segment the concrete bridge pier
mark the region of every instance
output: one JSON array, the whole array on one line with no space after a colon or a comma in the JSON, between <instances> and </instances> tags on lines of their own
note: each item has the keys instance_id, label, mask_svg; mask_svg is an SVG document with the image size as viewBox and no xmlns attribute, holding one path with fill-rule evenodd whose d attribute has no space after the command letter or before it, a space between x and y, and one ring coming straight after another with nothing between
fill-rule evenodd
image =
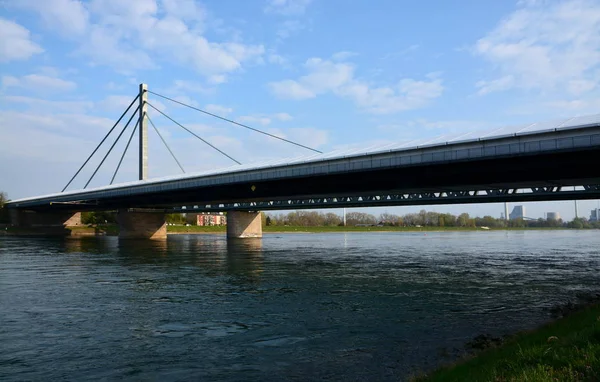
<instances>
[{"instance_id":1,"label":"concrete bridge pier","mask_svg":"<svg viewBox=\"0 0 600 382\"><path fill-rule=\"evenodd\" d=\"M70 227L82 225L81 218L81 212L65 211L45 211L41 212L16 209L9 209L10 220L12 225L21 229L27 234L46 236L66 236L71 234L71 231L66 228Z\"/></svg>"},{"instance_id":2,"label":"concrete bridge pier","mask_svg":"<svg viewBox=\"0 0 600 382\"><path fill-rule=\"evenodd\" d=\"M124 239L142 239L165 240L167 237L167 229L165 217L165 213L161 211L138 209L118 209L117 219L119 226L119 238Z\"/></svg>"},{"instance_id":3,"label":"concrete bridge pier","mask_svg":"<svg viewBox=\"0 0 600 382\"><path fill-rule=\"evenodd\" d=\"M234 239L257 238L262 238L262 229L261 212L229 211L227 214L227 239Z\"/></svg>"}]
</instances>

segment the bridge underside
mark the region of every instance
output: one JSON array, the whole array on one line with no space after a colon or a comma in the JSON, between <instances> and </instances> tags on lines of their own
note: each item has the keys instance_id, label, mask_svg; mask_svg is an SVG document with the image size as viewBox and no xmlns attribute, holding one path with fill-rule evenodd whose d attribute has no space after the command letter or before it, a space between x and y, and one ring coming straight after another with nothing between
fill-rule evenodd
<instances>
[{"instance_id":1,"label":"bridge underside","mask_svg":"<svg viewBox=\"0 0 600 382\"><path fill-rule=\"evenodd\" d=\"M26 208L41 211L49 209L90 210L115 210L121 208L159 208L168 211L184 211L241 210L249 211L275 209L323 208L441 204L484 203L511 201L538 201L588 199L600 199L600 167L596 165L600 154L600 149L594 149L480 160L456 161L436 164L405 166L374 171L370 169L319 176L307 176L247 183L236 183L200 188L184 189L161 193L150 193L107 199L83 200L71 203L37 205Z\"/></svg>"}]
</instances>

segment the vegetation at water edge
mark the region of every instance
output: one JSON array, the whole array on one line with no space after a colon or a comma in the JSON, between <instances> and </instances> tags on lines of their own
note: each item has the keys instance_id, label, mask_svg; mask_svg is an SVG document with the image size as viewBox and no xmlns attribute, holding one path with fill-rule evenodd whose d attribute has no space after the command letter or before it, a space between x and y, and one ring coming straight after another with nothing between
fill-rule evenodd
<instances>
[{"instance_id":1,"label":"vegetation at water edge","mask_svg":"<svg viewBox=\"0 0 600 382\"><path fill-rule=\"evenodd\" d=\"M600 305L596 304L562 318L533 331L520 333L512 337L501 345L484 351L465 361L435 371L429 375L413 379L421 382L456 381L600 381Z\"/></svg>"}]
</instances>

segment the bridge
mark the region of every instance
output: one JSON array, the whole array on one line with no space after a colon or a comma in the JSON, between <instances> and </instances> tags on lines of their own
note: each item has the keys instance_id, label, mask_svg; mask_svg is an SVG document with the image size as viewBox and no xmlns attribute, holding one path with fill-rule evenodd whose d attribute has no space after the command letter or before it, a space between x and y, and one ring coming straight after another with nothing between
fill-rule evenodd
<instances>
[{"instance_id":1,"label":"bridge","mask_svg":"<svg viewBox=\"0 0 600 382\"><path fill-rule=\"evenodd\" d=\"M325 153L202 110L151 91L143 83L137 96L67 185L60 193L16 200L8 203L14 225L34 227L77 224L77 212L95 210L118 210L121 237L142 237L159 238L166 235L164 213L193 212L228 211L228 237L261 237L259 210L266 210L473 203L600 199L600 168L597 164L600 152L600 115L587 116L494 129L487 132L469 133L367 148ZM154 95L311 151L310 156L244 165L173 119L148 101L148 94ZM228 168L156 179L147 179L147 160L148 122L156 129L147 112L149 106L236 163ZM137 107L90 179L82 190L65 191L129 111L137 103ZM93 177L136 116L137 121L109 186L86 189ZM131 183L112 184L137 129L138 133L139 159L139 180ZM157 129L163 143L168 146Z\"/></svg>"}]
</instances>

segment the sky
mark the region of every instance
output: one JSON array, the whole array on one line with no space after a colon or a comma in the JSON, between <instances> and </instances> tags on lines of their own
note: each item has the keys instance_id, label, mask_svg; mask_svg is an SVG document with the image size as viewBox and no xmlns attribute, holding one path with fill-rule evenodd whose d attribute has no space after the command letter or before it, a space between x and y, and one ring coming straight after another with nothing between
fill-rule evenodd
<instances>
[{"instance_id":1,"label":"sky","mask_svg":"<svg viewBox=\"0 0 600 382\"><path fill-rule=\"evenodd\" d=\"M367 1L327 0L133 0L0 0L0 187L11 199L59 192L137 94L139 83L146 83L151 91L323 151L360 147L596 113L600 106L600 2L596 0L502 0L487 2L475 0ZM308 151L206 116L150 94L149 102L243 164L306 155ZM188 173L232 165L229 160L151 109L149 115ZM153 130L149 132L149 178L177 174L181 171ZM439 212L500 216L504 209L501 204L426 206ZM555 210L568 220L574 217L574 202L526 203L527 215L536 218ZM126 143L122 138L89 186L108 185ZM133 148L127 152L116 183L137 179L137 155ZM106 151L101 149L69 189L83 188ZM388 207L358 210L374 213L410 213L422 207ZM580 201L580 216L589 216L589 210L598 206L599 201Z\"/></svg>"}]
</instances>

